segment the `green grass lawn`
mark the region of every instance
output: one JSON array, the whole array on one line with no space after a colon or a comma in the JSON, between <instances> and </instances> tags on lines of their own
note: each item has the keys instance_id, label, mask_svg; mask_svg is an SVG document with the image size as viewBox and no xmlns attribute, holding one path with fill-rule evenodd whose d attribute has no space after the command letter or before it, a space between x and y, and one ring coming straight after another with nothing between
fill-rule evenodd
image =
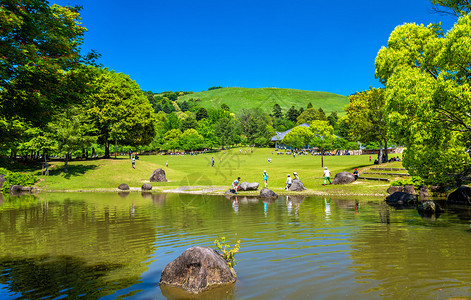
<instances>
[{"instance_id":1,"label":"green grass lawn","mask_svg":"<svg viewBox=\"0 0 471 300\"><path fill-rule=\"evenodd\" d=\"M283 110L284 114L293 104L297 110L302 106L305 110L309 102L316 108L322 108L327 115L335 111L341 116L345 114L345 107L349 102L346 96L326 92L308 91L292 89L268 88L248 88L230 87L190 94L180 97L178 102L192 98L201 100L198 105L205 108L220 108L223 103L227 104L230 108L232 112L237 112L244 108L259 108L266 113L272 113L274 104L279 104Z\"/></svg>"},{"instance_id":2,"label":"green grass lawn","mask_svg":"<svg viewBox=\"0 0 471 300\"><path fill-rule=\"evenodd\" d=\"M50 176L40 176L41 180L36 186L45 190L75 190L116 189L120 183L126 183L131 187L139 188L144 183L149 181L150 176L155 169L160 168L164 169L169 182L152 183L154 190L165 190L185 186L220 186L221 190L228 189L234 179L240 176L242 181L257 182L263 187L262 173L265 169L269 176L269 188L279 193L284 191L287 174L297 172L307 189L306 193L359 194L384 194L390 183L384 182L359 181L348 185L333 185L323 186L323 173L320 156L304 156L278 155L271 149L264 148L260 149L255 148L253 153L247 148L238 148L215 153L203 154L193 156L187 155L183 156L157 155L148 156L142 155L136 162L136 169L131 168L131 160L127 157L119 157L115 159L103 159L69 162L69 173L63 173L63 162L54 161ZM369 155L361 156L324 156L324 166L328 167L332 174L332 180L336 173L343 171L352 172L356 166L361 171L372 166L368 159ZM211 167L211 156L215 161L215 167ZM272 158L272 162L268 163L268 158ZM169 167L164 166L168 160ZM393 163L395 167L399 163Z\"/></svg>"}]
</instances>

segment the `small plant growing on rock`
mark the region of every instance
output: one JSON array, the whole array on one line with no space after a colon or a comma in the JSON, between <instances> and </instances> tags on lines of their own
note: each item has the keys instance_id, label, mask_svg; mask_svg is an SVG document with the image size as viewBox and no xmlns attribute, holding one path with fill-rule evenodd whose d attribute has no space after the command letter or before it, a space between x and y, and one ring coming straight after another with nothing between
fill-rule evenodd
<instances>
[{"instance_id":1,"label":"small plant growing on rock","mask_svg":"<svg viewBox=\"0 0 471 300\"><path fill-rule=\"evenodd\" d=\"M230 244L226 243L226 241L225 237L221 237L221 241L220 242L217 238L214 242L217 248L216 251L218 250L222 252L222 256L226 261L227 262L229 267L231 268L235 267L236 263L235 255L238 251L239 253L240 245L240 240L237 241L237 242L231 250L230 248Z\"/></svg>"}]
</instances>

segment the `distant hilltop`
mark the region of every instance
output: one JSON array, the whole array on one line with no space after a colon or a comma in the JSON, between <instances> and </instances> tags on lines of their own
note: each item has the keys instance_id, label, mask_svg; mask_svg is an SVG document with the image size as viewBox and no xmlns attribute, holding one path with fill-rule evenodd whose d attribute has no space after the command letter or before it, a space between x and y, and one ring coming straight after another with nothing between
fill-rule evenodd
<instances>
[{"instance_id":1,"label":"distant hilltop","mask_svg":"<svg viewBox=\"0 0 471 300\"><path fill-rule=\"evenodd\" d=\"M237 112L244 108L258 108L267 113L272 113L273 107L276 104L280 105L284 113L293 105L297 110L302 107L305 109L310 102L314 108L321 108L327 115L332 112L336 112L340 115L345 114L344 109L348 102L348 98L345 96L327 92L308 91L295 89L273 88L252 88L230 87L222 88L218 87L214 87L209 90L185 95L178 98L178 102L187 101L192 98L195 100L199 99L198 106L206 108L220 108L223 103L230 107L231 112Z\"/></svg>"}]
</instances>

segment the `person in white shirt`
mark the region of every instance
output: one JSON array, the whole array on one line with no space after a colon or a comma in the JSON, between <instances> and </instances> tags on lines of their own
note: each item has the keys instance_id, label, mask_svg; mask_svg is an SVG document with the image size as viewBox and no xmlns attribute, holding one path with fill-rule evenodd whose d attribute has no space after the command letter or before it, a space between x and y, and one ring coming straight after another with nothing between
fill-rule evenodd
<instances>
[{"instance_id":1,"label":"person in white shirt","mask_svg":"<svg viewBox=\"0 0 471 300\"><path fill-rule=\"evenodd\" d=\"M288 190L292 184L292 177L291 179L290 174L287 174L286 186L285 190Z\"/></svg>"},{"instance_id":2,"label":"person in white shirt","mask_svg":"<svg viewBox=\"0 0 471 300\"><path fill-rule=\"evenodd\" d=\"M331 174L327 167L325 167L324 170L324 184L323 184L325 187L327 180L328 180L331 185L332 183L330 178L331 176Z\"/></svg>"}]
</instances>

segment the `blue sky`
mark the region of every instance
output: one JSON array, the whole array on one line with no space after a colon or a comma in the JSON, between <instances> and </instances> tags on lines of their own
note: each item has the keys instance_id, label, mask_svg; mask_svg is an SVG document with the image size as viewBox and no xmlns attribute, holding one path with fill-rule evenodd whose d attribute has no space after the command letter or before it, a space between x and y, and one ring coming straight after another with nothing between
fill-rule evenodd
<instances>
[{"instance_id":1,"label":"blue sky","mask_svg":"<svg viewBox=\"0 0 471 300\"><path fill-rule=\"evenodd\" d=\"M408 23L428 24L441 21L445 30L449 30L457 19L432 12L432 6L430 0L344 1L289 0L284 1L272 0L195 1L191 0L62 0L50 2L62 5L82 5L82 23L88 30L85 36L84 50L95 49L102 54L100 63L113 70L127 74L140 85L143 90L156 92L169 91L201 91L213 86L258 88L263 87L291 88L315 91L323 91L346 95L382 85L374 78L374 61L380 46L386 46L390 34L397 25Z\"/></svg>"}]
</instances>

